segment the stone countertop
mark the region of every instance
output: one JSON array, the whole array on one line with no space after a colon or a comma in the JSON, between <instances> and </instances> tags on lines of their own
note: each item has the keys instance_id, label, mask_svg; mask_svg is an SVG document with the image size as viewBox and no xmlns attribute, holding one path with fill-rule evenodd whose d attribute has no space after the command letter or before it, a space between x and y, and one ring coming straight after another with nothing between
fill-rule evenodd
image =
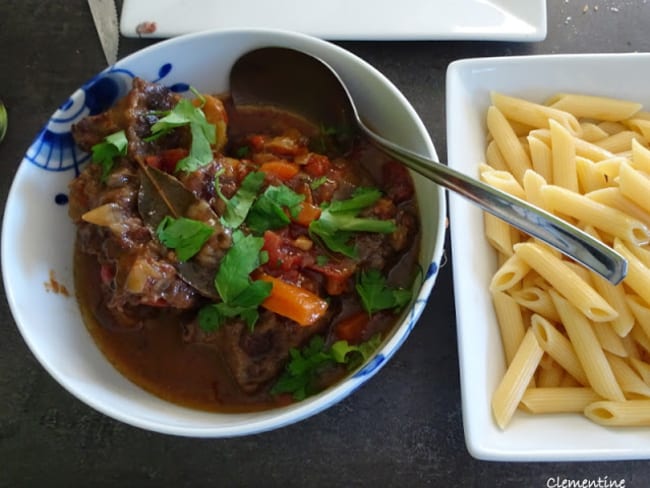
<instances>
[{"instance_id":1,"label":"stone countertop","mask_svg":"<svg viewBox=\"0 0 650 488\"><path fill-rule=\"evenodd\" d=\"M605 481L624 480L624 487L646 487L650 466L646 461L575 463L506 463L477 461L467 453L463 434L451 269L449 260L442 269L426 310L408 341L377 376L345 400L322 413L284 429L241 438L223 439L187 439L148 432L117 422L95 411L71 396L45 372L24 344L4 299L0 304L0 487L73 486L111 487L332 486L456 486L559 487L571 480ZM548 35L545 41L532 43L490 42L338 42L376 67L401 89L425 122L442 159L446 153L445 122L445 71L451 61L462 58L527 54L650 51L650 6L644 1L548 0ZM84 81L102 69L105 62L85 1L0 0L0 94L11 115L6 139L0 146L0 199L3 207L14 174L29 143L57 106ZM121 38L120 58L156 41Z\"/></svg>"}]
</instances>

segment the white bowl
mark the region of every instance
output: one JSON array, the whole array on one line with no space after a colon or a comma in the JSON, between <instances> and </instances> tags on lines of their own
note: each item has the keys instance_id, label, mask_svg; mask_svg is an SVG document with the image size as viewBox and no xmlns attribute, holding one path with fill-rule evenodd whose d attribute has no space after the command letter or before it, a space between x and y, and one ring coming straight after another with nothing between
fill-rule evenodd
<instances>
[{"instance_id":1,"label":"white bowl","mask_svg":"<svg viewBox=\"0 0 650 488\"><path fill-rule=\"evenodd\" d=\"M74 147L70 134L70 125L89 113L105 109L128 90L133 77L137 76L182 90L190 85L203 92L223 92L227 90L230 66L239 55L254 48L273 45L291 47L320 56L338 71L356 98L362 113L380 132L412 150L435 158L435 150L423 124L405 97L380 73L362 60L337 46L305 35L269 30L227 30L194 34L161 42L123 59L86 83L62 104L33 142L19 167L7 201L2 234L2 268L7 297L16 322L27 344L46 370L66 389L92 407L123 422L154 431L188 436L219 437L242 435L273 429L298 421L325 409L348 395L376 373L402 344L422 313L436 277L443 247L445 206L443 192L435 185L417 176L415 180L424 225L419 262L427 274L413 305L403 316L399 324L372 358L351 376L318 395L290 406L257 413L223 414L202 412L170 404L140 389L118 373L98 350L82 322L73 289L72 255L75 229L67 214L66 198L67 186L87 156ZM47 288L51 273L73 296L66 296Z\"/></svg>"},{"instance_id":2,"label":"white bowl","mask_svg":"<svg viewBox=\"0 0 650 488\"><path fill-rule=\"evenodd\" d=\"M595 424L580 415L560 415L532 416L518 411L505 430L501 431L493 420L490 404L492 394L505 369L499 333L488 290L488 283L496 268L496 257L484 238L482 212L459 196L451 195L449 205L460 364L463 418L467 447L473 456L480 459L521 461L634 459L650 457L649 428L606 428ZM556 92L571 92L624 98L643 103L647 110L650 106L650 94L646 81L650 75L650 54L587 54L471 59L452 62L447 71L447 106L448 164L469 175L478 176L478 164L484 160L487 133L485 119L491 90L540 102Z\"/></svg>"}]
</instances>

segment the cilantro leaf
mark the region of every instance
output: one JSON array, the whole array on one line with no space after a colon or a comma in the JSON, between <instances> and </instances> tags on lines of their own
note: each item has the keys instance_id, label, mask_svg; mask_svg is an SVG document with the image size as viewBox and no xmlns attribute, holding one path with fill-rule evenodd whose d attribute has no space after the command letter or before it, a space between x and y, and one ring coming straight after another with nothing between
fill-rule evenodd
<instances>
[{"instance_id":1,"label":"cilantro leaf","mask_svg":"<svg viewBox=\"0 0 650 488\"><path fill-rule=\"evenodd\" d=\"M311 235L320 238L325 245L331 250L352 257L356 257L356 250L349 242L354 232L392 233L396 228L394 221L369 218L361 218L356 216L360 211L372 205L381 197L381 193L378 189L370 188L358 188L350 199L331 202L322 206L323 209L319 218L310 224L309 231Z\"/></svg>"},{"instance_id":2,"label":"cilantro leaf","mask_svg":"<svg viewBox=\"0 0 650 488\"><path fill-rule=\"evenodd\" d=\"M102 172L101 181L105 181L108 175L111 171L113 167L115 157L124 156L127 154L128 141L124 130L121 130L105 137L104 141L97 144L93 145L91 149L92 153L92 160L102 166Z\"/></svg>"},{"instance_id":3,"label":"cilantro leaf","mask_svg":"<svg viewBox=\"0 0 650 488\"><path fill-rule=\"evenodd\" d=\"M310 187L313 191L317 189L325 183L326 183L328 179L326 176L322 176L315 179L310 183Z\"/></svg>"},{"instance_id":4,"label":"cilantro leaf","mask_svg":"<svg viewBox=\"0 0 650 488\"><path fill-rule=\"evenodd\" d=\"M351 345L346 341L337 341L327 350L323 337L319 335L314 336L307 345L300 349L294 348L290 349L290 360L281 376L272 388L270 392L274 395L282 393L291 393L294 399L299 401L320 391L320 387L317 380L320 372L326 368L336 364L345 364L348 370L353 369L369 358L381 343L381 337L378 333L368 341L358 345Z\"/></svg>"},{"instance_id":5,"label":"cilantro leaf","mask_svg":"<svg viewBox=\"0 0 650 488\"><path fill-rule=\"evenodd\" d=\"M264 192L255 202L250 210L246 219L246 223L253 232L262 233L266 230L282 228L290 223L290 219L285 212L286 207L292 217L296 217L300 211L300 204L305 198L305 196L297 193L285 185L279 185L277 186L269 186Z\"/></svg>"},{"instance_id":6,"label":"cilantro leaf","mask_svg":"<svg viewBox=\"0 0 650 488\"><path fill-rule=\"evenodd\" d=\"M215 278L215 287L223 302L209 305L200 309L198 317L199 325L205 332L213 332L223 325L228 318L241 317L252 330L259 316L257 308L271 292L272 283L259 280L253 281L250 277L250 273L266 261L268 257L266 253L260 251L264 243L263 238L245 235L240 231L235 231L233 235L233 245L222 259L219 270Z\"/></svg>"},{"instance_id":7,"label":"cilantro leaf","mask_svg":"<svg viewBox=\"0 0 650 488\"><path fill-rule=\"evenodd\" d=\"M177 104L151 127L151 136L144 140L150 141L162 136L179 127L189 125L192 138L191 146L188 156L178 161L175 171L184 171L191 172L213 161L211 145L216 143L216 127L208 122L201 107L196 107L189 99L181 99Z\"/></svg>"},{"instance_id":8,"label":"cilantro leaf","mask_svg":"<svg viewBox=\"0 0 650 488\"><path fill-rule=\"evenodd\" d=\"M370 314L380 310L393 309L398 309L403 307L409 303L412 297L412 291L406 289L389 287L386 283L386 279L376 268L360 274L356 287L357 292L360 297L365 310Z\"/></svg>"},{"instance_id":9,"label":"cilantro leaf","mask_svg":"<svg viewBox=\"0 0 650 488\"><path fill-rule=\"evenodd\" d=\"M227 227L236 228L240 226L246 218L250 209L254 202L260 189L264 182L265 176L263 172L250 172L244 179L239 189L231 199L227 199L221 192L219 188L218 181L215 182L215 187L218 195L226 204L226 208L224 214L220 219L222 224Z\"/></svg>"},{"instance_id":10,"label":"cilantro leaf","mask_svg":"<svg viewBox=\"0 0 650 488\"><path fill-rule=\"evenodd\" d=\"M198 253L213 233L214 229L203 222L183 217L176 219L166 215L156 228L156 234L159 240L168 248L175 249L177 256L180 261L186 261Z\"/></svg>"}]
</instances>

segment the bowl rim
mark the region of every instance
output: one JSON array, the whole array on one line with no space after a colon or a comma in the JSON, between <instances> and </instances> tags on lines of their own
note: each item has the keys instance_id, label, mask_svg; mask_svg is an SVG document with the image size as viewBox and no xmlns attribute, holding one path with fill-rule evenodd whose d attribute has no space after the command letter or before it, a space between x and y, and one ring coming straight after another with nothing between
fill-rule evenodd
<instances>
[{"instance_id":1,"label":"bowl rim","mask_svg":"<svg viewBox=\"0 0 650 488\"><path fill-rule=\"evenodd\" d=\"M301 421L326 409L342 400L372 377L400 347L419 318L433 287L437 273L437 267L423 283L409 313L375 354L384 358L372 371L360 378L350 375L345 380L315 396L289 406L268 410L266 415L234 414L198 412L211 418L240 416L244 419L231 425L218 425L207 428L203 425L193 425L162 423L155 418L137 417L98 400L92 392L84 392L75 387L44 357L39 353L37 342L29 331L29 325L22 322L20 309L11 283L3 265L3 281L11 313L23 339L42 367L65 389L75 397L94 409L112 418L133 426L161 433L193 437L230 437L258 433L278 428ZM132 63L141 57L154 56L173 45L205 38L221 39L240 36L268 36L288 42L298 42L303 50L325 49L360 66L392 93L417 129L417 135L431 157L436 157L436 152L431 139L422 121L410 103L388 78L363 59L335 44L305 34L279 29L252 29L230 28L209 30L166 39L139 50L117 61L114 67ZM1 253L2 264L9 258L9 250L14 237L7 232L7 216L17 204L16 183L27 167L24 158L19 164L8 194L2 228ZM446 230L445 224L446 204L443 191L438 190L437 201L439 212L437 225L434 231L436 238L431 250L431 263L439 264L443 253ZM196 410L171 404L175 408L198 415ZM408 330L403 327L408 321L413 322ZM109 67L97 75L114 68Z\"/></svg>"}]
</instances>

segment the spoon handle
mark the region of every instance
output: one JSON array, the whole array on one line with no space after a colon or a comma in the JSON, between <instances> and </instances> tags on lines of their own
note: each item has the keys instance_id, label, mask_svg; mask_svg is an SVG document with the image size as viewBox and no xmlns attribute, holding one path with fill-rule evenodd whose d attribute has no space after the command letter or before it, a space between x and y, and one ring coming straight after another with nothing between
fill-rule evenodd
<instances>
[{"instance_id":1,"label":"spoon handle","mask_svg":"<svg viewBox=\"0 0 650 488\"><path fill-rule=\"evenodd\" d=\"M363 132L387 154L399 160L413 170L476 203L479 207L528 234L539 239L597 273L614 284L618 284L627 274L627 261L617 252L578 228L527 202L470 177L443 164L406 150L379 136L362 125Z\"/></svg>"}]
</instances>

